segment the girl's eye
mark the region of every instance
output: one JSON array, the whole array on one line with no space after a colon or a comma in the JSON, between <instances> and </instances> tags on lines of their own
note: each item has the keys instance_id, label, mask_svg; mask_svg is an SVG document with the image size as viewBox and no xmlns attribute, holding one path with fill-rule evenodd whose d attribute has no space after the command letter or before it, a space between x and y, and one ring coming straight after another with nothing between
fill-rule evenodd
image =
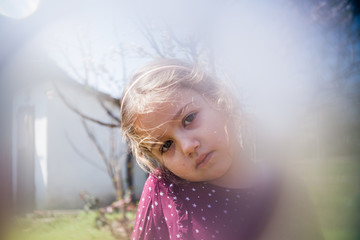
<instances>
[{"instance_id":1,"label":"girl's eye","mask_svg":"<svg viewBox=\"0 0 360 240\"><path fill-rule=\"evenodd\" d=\"M191 123L195 119L196 115L196 113L192 113L188 115L183 119L183 126L185 127Z\"/></svg>"},{"instance_id":2,"label":"girl's eye","mask_svg":"<svg viewBox=\"0 0 360 240\"><path fill-rule=\"evenodd\" d=\"M160 153L162 154L168 151L171 146L173 142L172 140L169 140L165 142L164 143L161 147L160 149Z\"/></svg>"}]
</instances>

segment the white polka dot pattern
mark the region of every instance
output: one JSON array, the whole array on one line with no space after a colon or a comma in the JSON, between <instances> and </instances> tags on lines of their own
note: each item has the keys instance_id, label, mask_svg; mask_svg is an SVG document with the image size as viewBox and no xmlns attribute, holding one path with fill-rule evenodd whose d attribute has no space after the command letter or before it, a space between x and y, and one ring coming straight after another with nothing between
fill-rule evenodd
<instances>
[{"instance_id":1,"label":"white polka dot pattern","mask_svg":"<svg viewBox=\"0 0 360 240\"><path fill-rule=\"evenodd\" d=\"M131 239L186 239L249 239L252 233L259 232L262 222L258 219L266 219L266 214L269 207L268 200L271 195L268 191L263 191L256 188L240 189L232 189L222 188L205 182L187 183L179 185L166 181L165 178L153 176L151 173L145 184L144 189L139 204L133 234Z\"/></svg>"}]
</instances>

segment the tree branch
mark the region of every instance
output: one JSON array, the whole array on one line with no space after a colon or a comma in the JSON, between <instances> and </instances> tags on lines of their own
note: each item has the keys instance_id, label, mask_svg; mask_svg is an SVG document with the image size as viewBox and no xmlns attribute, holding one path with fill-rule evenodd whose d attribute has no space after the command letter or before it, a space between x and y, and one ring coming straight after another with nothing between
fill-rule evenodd
<instances>
[{"instance_id":1,"label":"tree branch","mask_svg":"<svg viewBox=\"0 0 360 240\"><path fill-rule=\"evenodd\" d=\"M88 136L92 142L95 146L100 155L104 162L106 166L107 172L111 178L113 184L115 189L118 189L117 186L116 178L114 170L112 167L111 161L107 158L105 153L98 142L97 142L96 138L89 128L84 118L82 119L82 123L85 129Z\"/></svg>"},{"instance_id":2,"label":"tree branch","mask_svg":"<svg viewBox=\"0 0 360 240\"><path fill-rule=\"evenodd\" d=\"M141 23L139 28L141 32L147 40L148 41L150 45L160 57L165 57L160 48L159 45L153 35L149 30L147 26L143 23Z\"/></svg>"},{"instance_id":3,"label":"tree branch","mask_svg":"<svg viewBox=\"0 0 360 240\"><path fill-rule=\"evenodd\" d=\"M115 116L113 112L105 105L102 99L98 96L97 98L100 104L105 110L108 115L114 120L120 124L121 124L121 121L119 117Z\"/></svg>"},{"instance_id":4,"label":"tree branch","mask_svg":"<svg viewBox=\"0 0 360 240\"><path fill-rule=\"evenodd\" d=\"M80 116L82 118L91 121L100 125L112 128L117 128L121 126L118 124L106 123L88 116L82 113L68 102L67 100L59 89L56 83L54 82L53 82L56 91L60 97L67 107Z\"/></svg>"},{"instance_id":5,"label":"tree branch","mask_svg":"<svg viewBox=\"0 0 360 240\"><path fill-rule=\"evenodd\" d=\"M94 161L92 160L87 157L82 153L80 151L71 140L67 133L68 132L65 132L65 136L70 145L75 152L77 154L84 160L95 167L101 171L105 172L107 171L103 168L104 167L99 165Z\"/></svg>"}]
</instances>

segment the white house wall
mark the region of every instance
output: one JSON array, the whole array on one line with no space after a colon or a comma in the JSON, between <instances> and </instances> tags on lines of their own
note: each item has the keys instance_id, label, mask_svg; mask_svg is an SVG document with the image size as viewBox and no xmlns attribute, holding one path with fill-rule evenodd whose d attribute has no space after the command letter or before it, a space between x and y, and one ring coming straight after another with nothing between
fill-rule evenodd
<instances>
[{"instance_id":1,"label":"white house wall","mask_svg":"<svg viewBox=\"0 0 360 240\"><path fill-rule=\"evenodd\" d=\"M96 148L87 135L79 116L66 107L60 98L54 91L50 90L54 95L49 98L47 107L48 117L48 172L49 176L48 201L48 206L52 208L57 208L63 206L67 206L75 208L81 207L83 203L79 196L82 190L100 198L101 204L111 203L114 199L115 195L110 178L106 172L105 166ZM61 91L63 91L68 101L81 111L88 115L106 122L110 122L109 118L95 98L87 93L64 86L60 87ZM107 127L102 127L88 122L89 126L96 136L98 141L105 153L109 153L110 149L110 131ZM118 141L117 146L121 152L125 152L126 148ZM119 141L121 137L119 131L114 133ZM82 156L76 153L77 150Z\"/></svg>"},{"instance_id":2,"label":"white house wall","mask_svg":"<svg viewBox=\"0 0 360 240\"><path fill-rule=\"evenodd\" d=\"M57 94L52 83L43 83L34 86L29 89L20 89L14 98L14 112L13 116L15 121L17 109L24 105L34 106L35 112L35 169L36 209L45 209L82 208L84 204L79 195L82 192L87 192L99 198L102 205L110 204L116 196L109 177L106 172L105 166L97 150L88 137L79 117L66 106ZM77 108L89 116L109 122L109 119L95 98L87 93L75 89L66 84L58 86L69 101ZM89 123L104 151L108 152L110 148L109 143L110 134L109 129ZM139 199L147 175L134 163L134 176L135 196ZM16 195L16 182L17 178L16 134L14 134L13 144L13 169L14 195ZM114 132L118 143L122 142L120 132ZM121 143L118 148L125 154L125 146ZM125 178L125 166L122 171ZM14 133L16 132L16 125L14 125ZM81 157L76 151L82 155Z\"/></svg>"},{"instance_id":3,"label":"white house wall","mask_svg":"<svg viewBox=\"0 0 360 240\"><path fill-rule=\"evenodd\" d=\"M42 54L39 49L30 44L10 61L6 72L1 77L6 80L21 82L13 98L13 148L12 152L13 162L13 189L15 198L17 189L17 129L16 120L18 109L22 106L32 106L34 110L34 141L35 147L34 158L35 164L33 169L35 176L35 209L51 209L80 208L84 205L79 195L83 190L99 198L103 205L111 202L116 197L110 179L105 170L102 160L94 146L89 139L81 123L79 116L66 107L57 94L51 80L58 82L68 82L64 84L60 84L59 87L73 105L86 114L104 121L111 121L94 97L81 89L78 85L70 83L69 77L50 60ZM110 149L109 138L109 130L90 123L89 125L97 136L99 142L107 153ZM146 175L135 163L134 180L136 198L140 196ZM74 144L79 152L95 164L91 164L85 160L75 151L70 142ZM117 132L118 142L117 146L125 148L120 142L120 132ZM100 165L104 171L99 170L95 165Z\"/></svg>"}]
</instances>

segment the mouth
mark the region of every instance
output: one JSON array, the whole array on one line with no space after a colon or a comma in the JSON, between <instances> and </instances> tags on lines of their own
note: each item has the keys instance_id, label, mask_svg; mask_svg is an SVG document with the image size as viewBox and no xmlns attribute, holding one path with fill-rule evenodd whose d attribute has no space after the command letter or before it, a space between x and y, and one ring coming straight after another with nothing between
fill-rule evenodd
<instances>
[{"instance_id":1,"label":"mouth","mask_svg":"<svg viewBox=\"0 0 360 240\"><path fill-rule=\"evenodd\" d=\"M206 165L207 162L211 159L214 152L212 150L211 152L202 154L200 155L199 156L196 160L196 168L200 168Z\"/></svg>"}]
</instances>

